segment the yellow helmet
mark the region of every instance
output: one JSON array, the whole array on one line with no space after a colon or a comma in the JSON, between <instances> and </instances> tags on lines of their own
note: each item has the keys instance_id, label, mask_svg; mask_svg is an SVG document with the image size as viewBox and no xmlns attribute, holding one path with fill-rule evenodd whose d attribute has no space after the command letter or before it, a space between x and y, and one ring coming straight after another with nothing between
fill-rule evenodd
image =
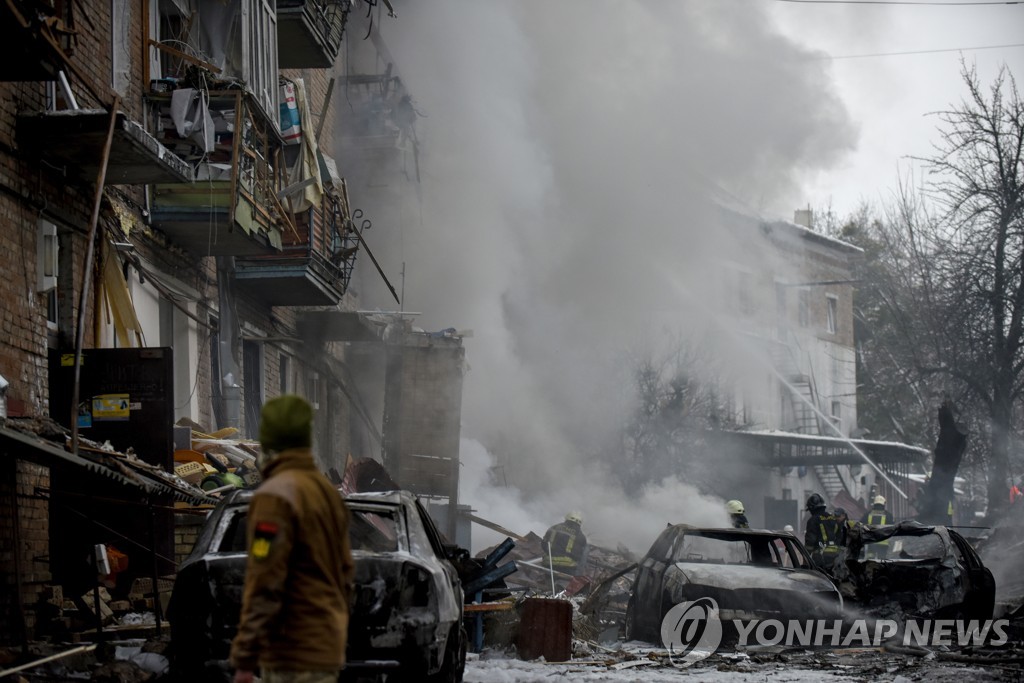
<instances>
[{"instance_id":1,"label":"yellow helmet","mask_svg":"<svg viewBox=\"0 0 1024 683\"><path fill-rule=\"evenodd\" d=\"M731 514L744 514L744 507L742 502L738 500L734 499L730 500L726 503L726 510Z\"/></svg>"},{"instance_id":2,"label":"yellow helmet","mask_svg":"<svg viewBox=\"0 0 1024 683\"><path fill-rule=\"evenodd\" d=\"M581 526L583 525L583 519L582 514L578 511L573 511L566 514L565 520L569 522L573 522Z\"/></svg>"}]
</instances>

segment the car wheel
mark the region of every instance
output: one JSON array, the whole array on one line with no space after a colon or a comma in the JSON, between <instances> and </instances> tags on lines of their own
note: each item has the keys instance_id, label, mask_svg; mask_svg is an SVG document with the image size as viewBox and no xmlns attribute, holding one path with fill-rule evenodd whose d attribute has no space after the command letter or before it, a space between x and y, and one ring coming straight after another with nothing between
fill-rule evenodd
<instances>
[{"instance_id":1,"label":"car wheel","mask_svg":"<svg viewBox=\"0 0 1024 683\"><path fill-rule=\"evenodd\" d=\"M428 683L462 683L465 665L467 644L468 638L465 630L460 623L456 623L452 628L447 641L441 668L437 673L427 678Z\"/></svg>"}]
</instances>

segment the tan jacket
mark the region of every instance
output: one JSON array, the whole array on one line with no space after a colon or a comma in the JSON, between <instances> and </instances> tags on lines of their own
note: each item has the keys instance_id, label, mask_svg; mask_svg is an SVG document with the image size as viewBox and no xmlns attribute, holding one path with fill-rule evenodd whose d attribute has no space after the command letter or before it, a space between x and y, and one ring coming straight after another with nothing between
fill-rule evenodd
<instances>
[{"instance_id":1,"label":"tan jacket","mask_svg":"<svg viewBox=\"0 0 1024 683\"><path fill-rule=\"evenodd\" d=\"M239 627L231 649L231 663L236 669L251 670L257 668L299 671L328 671L342 668L345 660L350 594L354 571L349 542L349 514L339 493L317 469L308 448L286 450L264 467L264 480L250 503L248 518L249 553Z\"/></svg>"}]
</instances>

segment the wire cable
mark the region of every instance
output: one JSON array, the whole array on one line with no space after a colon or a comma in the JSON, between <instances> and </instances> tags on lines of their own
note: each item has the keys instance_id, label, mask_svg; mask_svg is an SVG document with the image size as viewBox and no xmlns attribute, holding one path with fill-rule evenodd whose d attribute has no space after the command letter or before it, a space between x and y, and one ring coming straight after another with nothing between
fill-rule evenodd
<instances>
[{"instance_id":1,"label":"wire cable","mask_svg":"<svg viewBox=\"0 0 1024 683\"><path fill-rule=\"evenodd\" d=\"M811 58L816 61L850 59L858 59L878 57L931 54L941 53L973 51L1009 48L1017 48L1024 47L1024 43L1014 44L953 48L946 48L926 50L893 52L881 53L871 53L855 55L842 55L834 56L828 55Z\"/></svg>"},{"instance_id":2,"label":"wire cable","mask_svg":"<svg viewBox=\"0 0 1024 683\"><path fill-rule=\"evenodd\" d=\"M980 0L976 2L966 1L956 1L942 2L930 0L774 0L778 2L801 4L868 5L910 5L933 6L982 6L1005 5L1019 5L1024 4L1024 0Z\"/></svg>"}]
</instances>

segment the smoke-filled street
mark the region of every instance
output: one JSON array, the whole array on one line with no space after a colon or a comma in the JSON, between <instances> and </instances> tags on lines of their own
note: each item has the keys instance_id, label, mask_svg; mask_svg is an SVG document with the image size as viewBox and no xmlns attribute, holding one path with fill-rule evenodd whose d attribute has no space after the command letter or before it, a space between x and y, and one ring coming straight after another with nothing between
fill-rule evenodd
<instances>
[{"instance_id":1,"label":"smoke-filled street","mask_svg":"<svg viewBox=\"0 0 1024 683\"><path fill-rule=\"evenodd\" d=\"M543 681L986 681L1024 677L1024 98L1024 3L981 0L476 0L8 0L0 4L0 626L0 681L499 683Z\"/></svg>"}]
</instances>

